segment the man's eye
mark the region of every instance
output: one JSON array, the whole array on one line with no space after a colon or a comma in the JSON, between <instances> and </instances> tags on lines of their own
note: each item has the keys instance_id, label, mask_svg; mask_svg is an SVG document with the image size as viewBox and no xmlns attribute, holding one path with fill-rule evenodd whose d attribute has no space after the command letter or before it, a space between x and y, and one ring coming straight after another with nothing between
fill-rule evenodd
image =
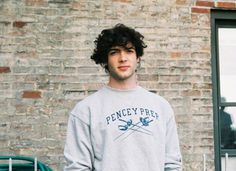
<instances>
[{"instance_id":1,"label":"man's eye","mask_svg":"<svg viewBox=\"0 0 236 171\"><path fill-rule=\"evenodd\" d=\"M135 51L132 49L128 49L127 52L132 53Z\"/></svg>"},{"instance_id":2,"label":"man's eye","mask_svg":"<svg viewBox=\"0 0 236 171\"><path fill-rule=\"evenodd\" d=\"M113 55L116 54L116 51L111 51L110 50L109 55Z\"/></svg>"}]
</instances>

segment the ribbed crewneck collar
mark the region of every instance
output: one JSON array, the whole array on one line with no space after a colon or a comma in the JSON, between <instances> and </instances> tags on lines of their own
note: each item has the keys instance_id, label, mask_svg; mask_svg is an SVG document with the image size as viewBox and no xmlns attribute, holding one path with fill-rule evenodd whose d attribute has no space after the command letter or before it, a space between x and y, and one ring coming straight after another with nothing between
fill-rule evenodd
<instances>
[{"instance_id":1,"label":"ribbed crewneck collar","mask_svg":"<svg viewBox=\"0 0 236 171\"><path fill-rule=\"evenodd\" d=\"M128 89L121 89L110 87L109 85L105 85L104 87L109 90L116 92L133 92L141 88L141 87L137 85L136 87Z\"/></svg>"}]
</instances>

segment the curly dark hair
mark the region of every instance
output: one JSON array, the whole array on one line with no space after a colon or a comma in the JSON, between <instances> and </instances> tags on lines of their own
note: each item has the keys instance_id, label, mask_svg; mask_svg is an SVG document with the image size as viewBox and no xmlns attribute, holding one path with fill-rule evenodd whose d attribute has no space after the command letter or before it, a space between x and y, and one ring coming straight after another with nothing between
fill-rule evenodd
<instances>
[{"instance_id":1,"label":"curly dark hair","mask_svg":"<svg viewBox=\"0 0 236 171\"><path fill-rule=\"evenodd\" d=\"M95 61L96 64L100 64L103 67L108 71L108 65L107 67L108 59L108 54L111 48L115 46L121 46L125 48L126 48L127 44L130 43L135 47L135 50L138 58L142 56L144 52L143 53L143 49L147 47L145 43L143 41L144 36L142 35L138 32L131 28L126 26L123 24L117 24L112 28L103 30L98 36L94 42L95 44L95 48L93 54L91 55L91 59Z\"/></svg>"}]
</instances>

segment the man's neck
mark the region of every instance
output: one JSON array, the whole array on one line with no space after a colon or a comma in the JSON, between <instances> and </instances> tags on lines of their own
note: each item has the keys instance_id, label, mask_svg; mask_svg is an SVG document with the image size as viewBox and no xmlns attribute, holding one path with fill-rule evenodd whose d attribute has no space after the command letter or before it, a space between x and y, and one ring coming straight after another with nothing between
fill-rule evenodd
<instances>
[{"instance_id":1,"label":"man's neck","mask_svg":"<svg viewBox=\"0 0 236 171\"><path fill-rule=\"evenodd\" d=\"M116 89L125 89L123 90L128 89L132 89L136 87L137 87L138 83L137 85L137 80L135 79L133 80L132 78L132 80L118 81L111 78L110 78L108 83L108 87L109 86Z\"/></svg>"}]
</instances>

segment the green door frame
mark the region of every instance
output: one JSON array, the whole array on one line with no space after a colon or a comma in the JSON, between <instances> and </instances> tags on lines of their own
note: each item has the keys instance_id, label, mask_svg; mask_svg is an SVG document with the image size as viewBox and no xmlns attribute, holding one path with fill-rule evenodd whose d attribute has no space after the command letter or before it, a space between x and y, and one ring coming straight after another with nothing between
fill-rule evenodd
<instances>
[{"instance_id":1,"label":"green door frame","mask_svg":"<svg viewBox=\"0 0 236 171\"><path fill-rule=\"evenodd\" d=\"M232 22L235 27L236 27L236 11L234 10L230 10L212 9L211 12L211 53L212 77L212 81L213 87L212 85L213 95L213 109L214 117L213 115L214 123L214 133L215 165L215 171L221 171L221 156L225 154L224 153L228 152L230 156L236 156L236 150L221 150L220 145L220 139L221 139L220 135L219 108L221 106L236 106L236 103L221 103L220 98L219 76L219 70L218 41L218 28L224 26L230 27L226 24Z\"/></svg>"}]
</instances>

